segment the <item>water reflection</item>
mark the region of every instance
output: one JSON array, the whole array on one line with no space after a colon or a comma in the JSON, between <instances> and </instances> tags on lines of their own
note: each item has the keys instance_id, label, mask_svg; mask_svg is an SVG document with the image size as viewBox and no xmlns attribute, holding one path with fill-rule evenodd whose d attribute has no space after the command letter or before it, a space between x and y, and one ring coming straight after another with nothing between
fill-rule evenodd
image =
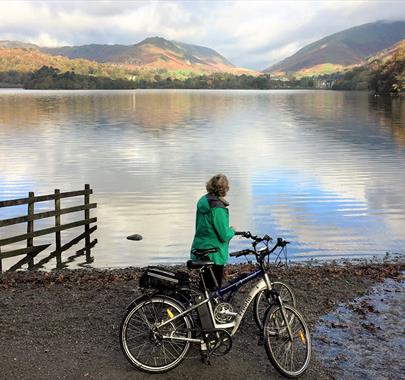
<instances>
[{"instance_id":1,"label":"water reflection","mask_svg":"<svg viewBox=\"0 0 405 380\"><path fill-rule=\"evenodd\" d=\"M119 127L130 128L135 126L145 130L164 131L171 128L177 128L188 125L205 124L214 119L218 121L225 118L231 110L242 107L246 102L243 95L239 97L226 97L217 92L199 91L192 92L176 91L171 91L169 97L167 92L151 91L113 91L83 91L79 92L71 91L46 92L36 91L22 91L16 92L3 90L0 97L0 123L3 129L30 128L34 125L42 127L50 122L54 124L90 122L92 127L101 127L106 123L111 123L113 127Z\"/></svg>"},{"instance_id":2,"label":"water reflection","mask_svg":"<svg viewBox=\"0 0 405 380\"><path fill-rule=\"evenodd\" d=\"M117 266L165 262L182 262L186 257L193 234L195 202L204 191L204 183L214 172L224 172L231 178L231 223L239 228L288 237L293 243L289 252L296 257L319 256L333 257L354 254L377 254L390 250L403 251L405 223L404 167L405 161L405 102L398 99L388 102L379 98L370 98L367 94L323 91L25 91L0 91L0 199L12 198L33 190L37 193L48 193L57 187L65 190L78 189L88 182L95 190L95 199L98 203L98 244L95 248L95 266ZM141 242L127 242L124 236L139 232L146 238ZM231 243L233 248L241 247L242 242L237 240Z\"/></svg>"}]
</instances>

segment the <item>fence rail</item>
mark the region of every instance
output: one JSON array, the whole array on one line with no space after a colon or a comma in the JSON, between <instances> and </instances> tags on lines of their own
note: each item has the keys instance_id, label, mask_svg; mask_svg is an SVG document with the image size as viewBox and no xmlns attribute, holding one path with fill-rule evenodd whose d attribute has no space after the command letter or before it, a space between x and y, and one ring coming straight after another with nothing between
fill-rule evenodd
<instances>
[{"instance_id":1,"label":"fence rail","mask_svg":"<svg viewBox=\"0 0 405 380\"><path fill-rule=\"evenodd\" d=\"M57 268L63 267L62 253L81 241L85 239L85 247L77 252L86 253L86 262L91 262L91 248L97 243L97 239L91 240L91 234L97 229L96 225L92 226L90 225L97 222L97 217L90 217L90 210L97 208L97 203L90 203L90 196L94 191L86 184L84 190L65 192L61 193L59 189L55 189L54 194L36 196L31 191L28 197L24 198L0 201L0 209L8 207L27 205L27 210L26 215L10 218L0 220L0 228L25 223L27 226L26 233L7 237L5 238L0 238L0 274L2 271L2 260L8 258L24 255L26 256L20 260L7 270L12 271L21 268L23 265L28 264L28 269L33 270L41 267L55 257L56 259ZM34 246L34 238L54 233L55 249L46 257L35 264L34 259L38 254L52 245L52 243ZM61 240L61 232L72 228L76 228L84 225L84 232L67 243L62 245ZM61 208L61 199L78 197L83 195L83 204L76 206ZM65 224L61 223L61 216L67 214L80 212L83 211L83 219ZM37 230L34 229L34 221L54 217L54 226ZM48 211L35 213L35 205L36 203L54 200L54 208ZM26 247L7 251L3 251L3 247L20 241L26 241Z\"/></svg>"}]
</instances>

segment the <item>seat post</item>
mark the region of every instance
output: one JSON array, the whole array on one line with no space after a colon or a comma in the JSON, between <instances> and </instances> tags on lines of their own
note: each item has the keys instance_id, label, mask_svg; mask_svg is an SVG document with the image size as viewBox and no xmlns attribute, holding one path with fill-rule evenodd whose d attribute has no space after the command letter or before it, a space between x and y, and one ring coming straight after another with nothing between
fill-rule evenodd
<instances>
[{"instance_id":1,"label":"seat post","mask_svg":"<svg viewBox=\"0 0 405 380\"><path fill-rule=\"evenodd\" d=\"M213 271L212 266L210 266L209 269L211 276L212 277L215 288L215 290L217 290L219 286L215 275Z\"/></svg>"},{"instance_id":2,"label":"seat post","mask_svg":"<svg viewBox=\"0 0 405 380\"><path fill-rule=\"evenodd\" d=\"M204 266L199 269L200 284L202 284L204 292L206 293L206 296L208 294L206 285L203 274L205 268Z\"/></svg>"},{"instance_id":3,"label":"seat post","mask_svg":"<svg viewBox=\"0 0 405 380\"><path fill-rule=\"evenodd\" d=\"M200 278L201 280L205 291L210 290L211 292L211 289L207 289L206 283L204 277L204 275L205 271L209 271L210 274L213 281L214 287L215 289L212 290L217 290L219 286L216 278L212 269L212 268L211 264L210 266L203 266L200 270Z\"/></svg>"}]
</instances>

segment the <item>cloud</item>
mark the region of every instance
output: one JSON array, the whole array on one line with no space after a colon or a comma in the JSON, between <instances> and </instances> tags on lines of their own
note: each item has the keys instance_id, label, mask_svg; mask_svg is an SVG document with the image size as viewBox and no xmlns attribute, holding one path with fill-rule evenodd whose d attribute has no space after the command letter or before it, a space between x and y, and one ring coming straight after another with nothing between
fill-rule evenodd
<instances>
[{"instance_id":1,"label":"cloud","mask_svg":"<svg viewBox=\"0 0 405 380\"><path fill-rule=\"evenodd\" d=\"M182 42L201 45L215 49L236 65L256 69L263 69L290 55L303 46L335 32L361 24L381 19L394 20L405 14L405 1L284 1L275 0L263 1L216 1L212 0L188 1L172 1L0 1L0 11L2 15L2 22L0 26L0 39L11 39L34 42L46 46L100 43L134 44L147 37L157 35Z\"/></svg>"},{"instance_id":2,"label":"cloud","mask_svg":"<svg viewBox=\"0 0 405 380\"><path fill-rule=\"evenodd\" d=\"M28 42L41 46L54 47L66 45L68 45L68 41L62 41L55 38L47 33L41 33L38 37L34 38L28 39Z\"/></svg>"}]
</instances>

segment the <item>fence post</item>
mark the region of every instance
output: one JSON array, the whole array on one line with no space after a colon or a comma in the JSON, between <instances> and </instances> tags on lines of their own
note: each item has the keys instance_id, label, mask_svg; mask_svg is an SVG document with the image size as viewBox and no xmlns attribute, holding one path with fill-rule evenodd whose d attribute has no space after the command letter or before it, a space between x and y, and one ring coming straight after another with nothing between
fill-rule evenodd
<instances>
[{"instance_id":1,"label":"fence post","mask_svg":"<svg viewBox=\"0 0 405 380\"><path fill-rule=\"evenodd\" d=\"M91 262L91 258L90 257L91 253L90 242L90 235L89 231L90 227L88 223L86 223L85 226L85 230L86 234L85 239L86 257L86 261L87 263ZM89 195L90 185L85 183L85 187L86 193L84 197L84 203L86 206L90 204L90 193ZM89 219L90 217L90 209L86 208L88 209L85 209L84 214L85 220Z\"/></svg>"},{"instance_id":2,"label":"fence post","mask_svg":"<svg viewBox=\"0 0 405 380\"><path fill-rule=\"evenodd\" d=\"M34 222L33 218L34 212L34 192L29 192L29 197L30 199L28 203L28 214L27 229L27 233L32 233L34 230ZM32 256L28 261L28 269L32 268L34 264L34 259ZM33 246L33 238L27 238L27 248Z\"/></svg>"},{"instance_id":3,"label":"fence post","mask_svg":"<svg viewBox=\"0 0 405 380\"><path fill-rule=\"evenodd\" d=\"M55 245L57 268L61 268L62 264L61 251L61 232L60 230L55 232ZM60 208L60 189L56 189L54 190L55 194L55 227L59 227L61 223Z\"/></svg>"}]
</instances>

